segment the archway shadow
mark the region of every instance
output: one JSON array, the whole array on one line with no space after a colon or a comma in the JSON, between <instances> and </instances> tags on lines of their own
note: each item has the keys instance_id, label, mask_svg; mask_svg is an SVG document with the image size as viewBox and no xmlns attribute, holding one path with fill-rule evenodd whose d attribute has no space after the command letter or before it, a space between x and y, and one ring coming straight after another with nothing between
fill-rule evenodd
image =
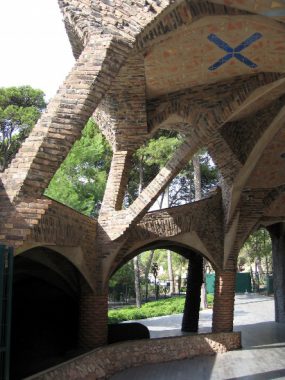
<instances>
[{"instance_id":1,"label":"archway shadow","mask_svg":"<svg viewBox=\"0 0 285 380\"><path fill-rule=\"evenodd\" d=\"M82 277L76 268L62 256L48 248L37 247L20 255L15 258L12 313L11 358L10 375L11 380L18 380L60 363L80 354L78 347L79 301L80 282ZM51 258L43 261L42 257Z\"/></svg>"}]
</instances>

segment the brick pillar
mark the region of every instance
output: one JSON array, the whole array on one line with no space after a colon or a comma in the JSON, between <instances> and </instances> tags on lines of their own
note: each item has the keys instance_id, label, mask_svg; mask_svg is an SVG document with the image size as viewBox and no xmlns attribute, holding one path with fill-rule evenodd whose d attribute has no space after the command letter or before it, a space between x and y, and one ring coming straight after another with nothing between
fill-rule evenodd
<instances>
[{"instance_id":1,"label":"brick pillar","mask_svg":"<svg viewBox=\"0 0 285 380\"><path fill-rule=\"evenodd\" d=\"M212 332L229 332L233 331L234 304L235 293L235 289L236 273L235 269L220 271L216 269L215 280L215 291L214 300L213 313Z\"/></svg>"},{"instance_id":2,"label":"brick pillar","mask_svg":"<svg viewBox=\"0 0 285 380\"><path fill-rule=\"evenodd\" d=\"M285 323L285 259L285 223L276 223L268 228L272 241L273 267L273 282L275 305L275 322Z\"/></svg>"},{"instance_id":3,"label":"brick pillar","mask_svg":"<svg viewBox=\"0 0 285 380\"><path fill-rule=\"evenodd\" d=\"M85 284L81 287L80 306L79 337L79 346L85 349L90 349L107 344L108 326L108 294L96 294Z\"/></svg>"},{"instance_id":4,"label":"brick pillar","mask_svg":"<svg viewBox=\"0 0 285 380\"><path fill-rule=\"evenodd\" d=\"M105 212L112 211L117 210L115 211L121 210L124 198L126 188L128 181L128 173L129 175L131 152L129 151L118 151L114 152L111 165L103 201L100 214L102 215Z\"/></svg>"}]
</instances>

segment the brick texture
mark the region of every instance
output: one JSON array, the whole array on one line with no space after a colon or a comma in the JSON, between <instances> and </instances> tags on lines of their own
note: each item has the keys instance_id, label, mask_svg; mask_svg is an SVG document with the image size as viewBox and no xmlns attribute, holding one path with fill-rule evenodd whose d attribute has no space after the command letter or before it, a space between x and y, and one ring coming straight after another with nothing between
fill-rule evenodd
<instances>
[{"instance_id":1,"label":"brick texture","mask_svg":"<svg viewBox=\"0 0 285 380\"><path fill-rule=\"evenodd\" d=\"M50 370L31 377L34 380L71 379L69 380L82 379L88 380L95 379L101 380L107 379L115 373L131 367L147 364L165 362L173 360L178 360L190 358L200 355L212 355L216 353L222 353L241 347L241 337L239 332L233 333L211 334L202 334L195 336L190 336L148 340L132 341L123 343L119 343L100 348L69 362L65 363Z\"/></svg>"}]
</instances>

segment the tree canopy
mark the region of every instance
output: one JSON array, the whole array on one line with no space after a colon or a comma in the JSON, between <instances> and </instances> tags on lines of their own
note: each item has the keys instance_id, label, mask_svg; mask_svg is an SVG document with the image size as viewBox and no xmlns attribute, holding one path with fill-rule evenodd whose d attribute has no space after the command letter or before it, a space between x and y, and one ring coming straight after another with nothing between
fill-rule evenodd
<instances>
[{"instance_id":1,"label":"tree canopy","mask_svg":"<svg viewBox=\"0 0 285 380\"><path fill-rule=\"evenodd\" d=\"M239 257L238 264L238 268L241 272L247 266L254 265L256 271L264 272L264 268L267 273L272 271L272 245L270 236L267 230L263 228L261 228L254 232L249 236L240 252Z\"/></svg>"},{"instance_id":2,"label":"tree canopy","mask_svg":"<svg viewBox=\"0 0 285 380\"><path fill-rule=\"evenodd\" d=\"M67 157L54 176L45 194L50 197L86 215L97 215L103 198L105 188L112 155L111 150L107 142L99 130L92 118L91 118L83 130L81 139L77 140L73 146Z\"/></svg>"},{"instance_id":3,"label":"tree canopy","mask_svg":"<svg viewBox=\"0 0 285 380\"><path fill-rule=\"evenodd\" d=\"M159 133L137 150L133 157L133 168L130 174L128 186L128 191L127 204L129 204L137 197L139 193L155 176L171 157L174 152L183 142L183 138L176 132L163 130L157 132ZM190 161L180 173L176 176L168 187L169 207L187 203L194 200L194 171L192 161ZM199 151L199 156L201 171L201 177L202 193L205 194L218 183L217 169L206 151Z\"/></svg>"},{"instance_id":4,"label":"tree canopy","mask_svg":"<svg viewBox=\"0 0 285 380\"><path fill-rule=\"evenodd\" d=\"M0 171L4 171L14 157L22 143L28 135L40 116L41 112L45 107L46 105L43 91L35 89L29 86L18 87L0 88Z\"/></svg>"}]
</instances>

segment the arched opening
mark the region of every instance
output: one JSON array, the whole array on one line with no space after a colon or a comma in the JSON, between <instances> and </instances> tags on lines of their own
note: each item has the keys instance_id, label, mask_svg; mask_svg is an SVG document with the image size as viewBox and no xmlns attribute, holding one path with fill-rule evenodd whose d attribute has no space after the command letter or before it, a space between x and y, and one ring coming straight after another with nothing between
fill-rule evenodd
<instances>
[{"instance_id":1,"label":"arched opening","mask_svg":"<svg viewBox=\"0 0 285 380\"><path fill-rule=\"evenodd\" d=\"M180 335L186 332L199 332L199 314L200 306L204 303L203 296L207 296L207 294L202 294L201 290L202 284L205 279L203 255L199 252L189 246L173 241L160 240L147 244L126 256L120 266L113 279L111 277L109 290L114 291L115 277L118 284L121 278L127 279L126 273L129 272L129 280L121 288L122 290L121 298L117 298L116 301L121 301L120 304L125 303L133 304L132 309L128 307L126 310L126 320L137 320L147 326L149 321L143 321L143 319L154 316L165 316L169 314L181 314L173 316L173 325L165 326L165 331L163 331L163 322L161 326L150 326L150 337L155 338L159 337ZM138 291L139 291L141 308L135 308L135 302L137 281L141 282ZM111 311L109 315L113 317L113 322L117 322L114 317L125 318L124 312ZM202 331L211 331L211 317L207 317L207 329L204 325ZM137 270L130 260L135 256L140 258ZM174 267L177 262L180 269L175 271ZM136 279L136 269L139 273L139 279ZM208 262L207 267L213 271L212 267ZM213 301L213 294L209 298ZM138 303L136 298L136 306L140 306ZM171 280L171 270L173 275ZM133 302L130 302L131 297ZM119 302L115 304L118 306ZM154 309L156 306L158 310Z\"/></svg>"},{"instance_id":2,"label":"arched opening","mask_svg":"<svg viewBox=\"0 0 285 380\"><path fill-rule=\"evenodd\" d=\"M11 379L20 379L27 376L59 363L77 354L78 334L80 275L78 271L69 261L59 254L47 248L37 247L16 256L14 263L14 273L12 317L11 358Z\"/></svg>"},{"instance_id":3,"label":"arched opening","mask_svg":"<svg viewBox=\"0 0 285 380\"><path fill-rule=\"evenodd\" d=\"M147 187L159 172L167 163L183 143L184 139L189 133L191 126L185 123L181 124L176 122L158 130L153 134L152 138L136 151L132 157L130 174L124 201L124 207L130 205L139 195L143 189ZM211 191L215 190L218 183L218 175L216 166L211 156L206 147L202 147L177 174L172 180L150 208L150 210L154 210L173 207L193 202L207 197Z\"/></svg>"}]
</instances>

